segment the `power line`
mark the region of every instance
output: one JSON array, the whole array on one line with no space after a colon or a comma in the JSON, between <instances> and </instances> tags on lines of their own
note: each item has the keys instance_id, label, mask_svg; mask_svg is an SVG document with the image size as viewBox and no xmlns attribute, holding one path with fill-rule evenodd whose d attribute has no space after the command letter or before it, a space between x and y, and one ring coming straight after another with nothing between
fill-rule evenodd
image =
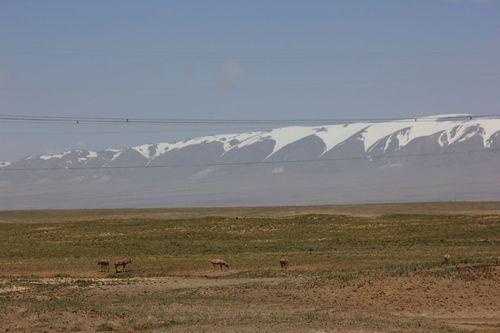
<instances>
[{"instance_id":1,"label":"power line","mask_svg":"<svg viewBox=\"0 0 500 333\"><path fill-rule=\"evenodd\" d=\"M146 191L142 189L136 192L132 191L124 193L113 193L112 199L125 199L142 198L152 196L170 194L180 195L184 198L189 197L196 197L207 196L207 198L216 194L234 194L247 192L248 188L241 189L237 187L227 187L215 189L211 187L215 182L211 182L203 188L192 186L187 187L176 184L174 188L165 188L149 190ZM341 185L335 184L335 191L343 191L356 192L362 190L369 190L385 188L396 188L401 189L416 188L420 189L449 187L459 185L481 185L498 186L500 183L494 182L480 182L475 181L471 183L463 182L462 178L460 183L452 182L433 184L404 185L400 184L369 184L349 185L343 184ZM110 198L110 194L102 194L103 190L98 193L90 196L84 194L78 197L78 199ZM259 194L259 198L271 198L267 192L269 188L259 184L257 187L253 187L252 190L262 190ZM468 190L467 192L461 191L461 194L474 194L482 192ZM302 204L318 204L317 200L305 202L301 200ZM190 204L198 203L189 200ZM273 193L272 198L277 198ZM52 192L46 195L54 195ZM212 188L207 189L208 185ZM54 188L49 189L54 191ZM300 190L295 190L299 192Z\"/></svg>"},{"instance_id":2,"label":"power line","mask_svg":"<svg viewBox=\"0 0 500 333\"><path fill-rule=\"evenodd\" d=\"M153 129L147 130L138 130L96 131L75 131L53 132L55 131L47 132L0 132L0 136L10 136L17 135L21 136L30 135L46 135L50 136L65 135L77 135L94 134L98 135L103 134L103 135L110 134L152 134L157 133L164 134L175 133L198 132L207 132L208 128L188 128L181 129L167 129L157 130ZM250 130L256 130L256 127L240 127L232 129L223 128L225 131ZM263 128L259 127L258 130L269 130L274 129L269 127ZM214 124L214 126L218 126L220 124Z\"/></svg>"},{"instance_id":3,"label":"power line","mask_svg":"<svg viewBox=\"0 0 500 333\"><path fill-rule=\"evenodd\" d=\"M225 188L224 190L212 186L219 183L215 180L211 180L203 183L197 182L197 185L201 185L205 187L195 186L190 186L186 187L185 183L177 184L170 184L166 189L165 187L152 189L148 186L147 191L143 188L139 191L128 191L113 194L112 198L126 199L141 198L149 196L162 195L170 193L179 194L184 198L188 197L221 194L242 193L237 187ZM473 186L477 185L494 187L500 185L499 183L490 181L486 182L478 182L477 180L467 181L468 178L461 177L453 182L449 182L434 184L425 184L405 185L401 183L366 184L363 182L356 185L351 182L341 184L335 183L335 190L354 192L353 191L359 192L359 190L368 190L384 188L416 188L420 189L433 188L441 188L445 186L469 185ZM85 199L110 198L110 194L103 194L102 188L97 194L93 193L90 197L86 194L78 195L78 199L87 200ZM61 193L50 193L59 188L56 184L44 184L43 189L43 195L56 195ZM259 198L267 197L271 198L267 192L269 188L261 184L253 186L252 190L260 189ZM462 188L459 195L489 193L487 192L470 191L464 192ZM318 204L318 200L308 201L301 200L301 204L305 204L308 202L311 204ZM25 196L9 192L9 198ZM190 205L198 203L189 199ZM312 179L311 175L307 175L306 180ZM249 188L245 188L242 192L247 192ZM271 197L276 199L276 194ZM255 184L247 184L250 186ZM36 196L38 194L31 194ZM326 186L331 187L331 185Z\"/></svg>"},{"instance_id":4,"label":"power line","mask_svg":"<svg viewBox=\"0 0 500 333\"><path fill-rule=\"evenodd\" d=\"M181 57L192 56L196 57L200 56L207 57L233 57L256 58L277 58L282 59L283 57L292 58L324 58L328 59L336 57L350 57L354 56L369 57L439 57L462 56L494 55L500 53L500 50L493 49L487 50L469 50L445 51L407 51L397 52L377 51L355 52L340 52L315 54L311 53L283 51L271 52L231 51L222 52L180 51L175 52L171 51L145 51L110 49L104 49L94 50L86 48L80 48L34 45L18 45L0 44L0 53L25 54L56 54L73 56L110 57L115 57L119 56L128 57Z\"/></svg>"},{"instance_id":5,"label":"power line","mask_svg":"<svg viewBox=\"0 0 500 333\"><path fill-rule=\"evenodd\" d=\"M74 88L67 86L55 89L58 91L67 90L75 90L79 92L84 91L129 91L154 92L177 91L187 89L223 89L254 88L290 88L313 87L332 87L341 85L364 84L386 84L410 82L417 81L440 80L452 80L454 81L462 79L487 78L496 78L500 77L500 73L481 73L479 74L468 74L451 77L434 75L435 76L408 77L381 79L351 80L328 82L281 82L273 83L274 82L265 83L229 85L219 84L204 84L180 86L148 87L124 87L120 88L104 87L91 88L79 87ZM47 88L36 88L23 91L51 91ZM0 92L8 92L12 90L3 88ZM19 89L14 90L19 92Z\"/></svg>"},{"instance_id":6,"label":"power line","mask_svg":"<svg viewBox=\"0 0 500 333\"><path fill-rule=\"evenodd\" d=\"M216 119L200 118L196 119L180 118L131 118L109 117L69 116L29 115L20 115L0 114L0 121L25 122L87 124L122 124L126 125L133 124L182 124L215 125L240 124L252 125L273 124L277 125L284 124L295 124L320 123L339 124L362 123L405 122L403 123L422 122L449 121L463 121L485 119L500 119L500 115L460 115L419 117L411 118L334 118L312 119L239 119L222 118Z\"/></svg>"},{"instance_id":7,"label":"power line","mask_svg":"<svg viewBox=\"0 0 500 333\"><path fill-rule=\"evenodd\" d=\"M454 151L446 151L435 153L396 154L359 156L353 157L314 159L305 159L277 161L235 162L206 163L192 164L178 164L156 165L149 165L151 164L132 166L106 166L84 167L70 167L22 168L6 167L0 168L0 172L5 171L55 171L96 170L121 169L147 169L170 168L204 167L217 166L241 166L264 165L289 164L297 164L306 163L343 161L358 160L366 160L370 161L376 159L415 157L425 157L446 155L459 154L486 153L492 153L499 152L500 149L484 149L482 150Z\"/></svg>"}]
</instances>

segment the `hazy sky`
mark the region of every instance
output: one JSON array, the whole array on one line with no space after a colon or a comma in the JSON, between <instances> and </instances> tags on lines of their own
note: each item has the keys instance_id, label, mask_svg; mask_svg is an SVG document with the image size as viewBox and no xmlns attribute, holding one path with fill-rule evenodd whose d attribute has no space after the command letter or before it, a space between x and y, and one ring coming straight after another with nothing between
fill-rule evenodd
<instances>
[{"instance_id":1,"label":"hazy sky","mask_svg":"<svg viewBox=\"0 0 500 333\"><path fill-rule=\"evenodd\" d=\"M71 115L184 118L369 118L416 116L450 113L500 114L500 1L490 0L261 0L136 1L114 0L56 1L0 0L0 114ZM11 124L3 122L0 126L0 160L18 158L30 154L54 152L70 148L86 148L97 149L188 138L202 134L246 130L244 126L164 126L134 127L116 126Z\"/></svg>"}]
</instances>

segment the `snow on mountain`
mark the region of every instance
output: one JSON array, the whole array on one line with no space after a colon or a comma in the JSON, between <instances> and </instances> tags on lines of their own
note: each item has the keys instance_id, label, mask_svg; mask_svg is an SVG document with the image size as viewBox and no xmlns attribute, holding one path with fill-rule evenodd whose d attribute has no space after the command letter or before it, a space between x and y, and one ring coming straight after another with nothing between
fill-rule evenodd
<instances>
[{"instance_id":1,"label":"snow on mountain","mask_svg":"<svg viewBox=\"0 0 500 333\"><path fill-rule=\"evenodd\" d=\"M396 134L399 144L398 148L402 148L415 139L442 132L442 136L446 139L439 142L442 147L464 141L477 134L482 135L485 149L489 147L491 137L500 131L500 119L458 120L445 120L464 115L453 115L432 116L429 121L427 117L389 122L344 124L309 127L305 126L296 126L280 128L267 131L222 135L200 137L174 143L160 143L154 157L160 156L168 151L178 150L191 145L216 142L223 143L225 152L234 149L239 149L266 140L274 140L274 148L269 157L283 148L308 136L314 135L321 139L326 147L324 153L329 151L348 139L359 133L362 135L365 151L369 152L371 147L384 138ZM144 145L133 148L141 151L146 158L150 158L149 149L151 145ZM475 131L468 131L473 127Z\"/></svg>"},{"instance_id":2,"label":"snow on mountain","mask_svg":"<svg viewBox=\"0 0 500 333\"><path fill-rule=\"evenodd\" d=\"M125 150L121 149L107 149L103 152L107 153L111 153L112 155L112 156L109 161L112 161L119 157L123 152Z\"/></svg>"},{"instance_id":3,"label":"snow on mountain","mask_svg":"<svg viewBox=\"0 0 500 333\"><path fill-rule=\"evenodd\" d=\"M484 146L488 148L491 146L491 141L494 135L498 133L500 130L500 119L486 119L488 120L484 120L479 123L480 126L483 131L482 135L484 142Z\"/></svg>"},{"instance_id":4,"label":"snow on mountain","mask_svg":"<svg viewBox=\"0 0 500 333\"><path fill-rule=\"evenodd\" d=\"M335 125L320 127L316 129L315 135L323 141L325 145L325 149L323 155L349 138L362 131L368 127L368 124L358 123L360 124L355 124Z\"/></svg>"},{"instance_id":5,"label":"snow on mountain","mask_svg":"<svg viewBox=\"0 0 500 333\"><path fill-rule=\"evenodd\" d=\"M218 142L223 144L224 151L226 152L232 149L236 148L240 148L244 146L253 143L251 139L255 137L259 137L264 132L249 132L247 133L241 133L221 135L206 136L193 138L188 140L171 143L161 143L157 144L157 148L156 153L151 157L155 158L164 154L170 152L182 149L191 146L201 144ZM241 143L246 142L245 145Z\"/></svg>"},{"instance_id":6,"label":"snow on mountain","mask_svg":"<svg viewBox=\"0 0 500 333\"><path fill-rule=\"evenodd\" d=\"M59 160L76 165L81 165L93 160L100 158L104 160L105 165L115 161L129 151L134 151L140 154L149 163L153 160L166 154L192 146L216 143L220 144L223 150L222 155L265 141L273 142L273 148L267 155L266 159L292 144L308 137L313 136L320 139L324 146L323 155L332 150L353 137L357 137L362 141L365 153L369 154L375 146L382 142L383 146L382 151L387 151L391 146L397 150L406 146L414 140L439 134L437 142L442 148L466 141L476 136L482 137L483 148L490 148L494 137L500 132L500 119L488 118L468 119L466 115L441 115L437 116L382 122L371 122L327 125L321 126L292 126L263 131L258 131L198 137L182 141L170 143L145 144L123 149L109 149L99 152L80 150L71 150L60 153L35 157L31 156L24 160L27 161L35 159L53 162ZM13 162L0 162L0 167L8 167Z\"/></svg>"},{"instance_id":7,"label":"snow on mountain","mask_svg":"<svg viewBox=\"0 0 500 333\"><path fill-rule=\"evenodd\" d=\"M153 145L145 144L143 145L132 147L132 149L138 152L146 158L149 159L151 155L151 153L150 149L152 146Z\"/></svg>"},{"instance_id":8,"label":"snow on mountain","mask_svg":"<svg viewBox=\"0 0 500 333\"><path fill-rule=\"evenodd\" d=\"M90 150L85 158L86 159L92 159L98 157L98 156L97 152L91 151Z\"/></svg>"},{"instance_id":9,"label":"snow on mountain","mask_svg":"<svg viewBox=\"0 0 500 333\"><path fill-rule=\"evenodd\" d=\"M97 152L91 151L86 151L75 149L77 150L69 150L61 153L46 155L42 155L38 157L43 160L61 159L71 154L74 154L78 155L77 160L80 162L86 161L94 158L99 157L98 156Z\"/></svg>"},{"instance_id":10,"label":"snow on mountain","mask_svg":"<svg viewBox=\"0 0 500 333\"><path fill-rule=\"evenodd\" d=\"M67 155L71 153L71 151L65 151L65 152L56 154L46 155L42 155L38 157L43 160L58 159L62 158Z\"/></svg>"}]
</instances>

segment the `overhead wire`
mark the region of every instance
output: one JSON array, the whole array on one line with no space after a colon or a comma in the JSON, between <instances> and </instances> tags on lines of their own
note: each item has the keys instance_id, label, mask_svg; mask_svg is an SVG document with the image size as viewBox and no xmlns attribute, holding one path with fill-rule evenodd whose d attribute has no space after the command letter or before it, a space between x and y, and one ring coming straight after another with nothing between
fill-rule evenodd
<instances>
[{"instance_id":1,"label":"overhead wire","mask_svg":"<svg viewBox=\"0 0 500 333\"><path fill-rule=\"evenodd\" d=\"M188 127L183 129L166 129L158 130L154 129L144 130L127 130L105 131L62 131L40 132L18 132L6 132L0 131L0 136L20 136L43 135L53 136L62 135L79 135L94 134L98 135L103 134L103 135L112 134L158 134L181 133L206 132L210 129L204 128L190 128ZM258 129L255 127L239 127L237 128L224 128L224 131L230 131L251 130L249 131L256 130L263 131L272 129L275 127L258 127ZM214 126L218 126L216 123Z\"/></svg>"},{"instance_id":2,"label":"overhead wire","mask_svg":"<svg viewBox=\"0 0 500 333\"><path fill-rule=\"evenodd\" d=\"M79 92L86 91L129 91L154 92L177 91L189 89L217 89L222 90L246 88L290 88L313 87L332 87L344 85L361 84L387 84L408 82L434 80L453 80L454 82L461 79L486 78L500 78L500 73L476 73L453 76L454 77L437 75L416 77L405 77L381 79L375 79L334 81L312 82L266 82L260 83L231 85L221 84L204 84L177 86L139 87L72 87L67 85L56 89L46 88L39 88L23 89L23 91L47 91L54 90L61 91L74 90ZM20 91L19 87L16 89L2 88L0 92Z\"/></svg>"},{"instance_id":3,"label":"overhead wire","mask_svg":"<svg viewBox=\"0 0 500 333\"><path fill-rule=\"evenodd\" d=\"M8 166L0 168L0 172L5 171L70 171L93 170L132 169L148 169L171 168L177 168L223 166L242 166L288 164L317 163L340 161L363 160L371 161L377 159L383 159L415 157L424 157L448 155L459 154L490 153L495 153L500 151L500 149L491 148L484 150L446 151L434 153L397 154L374 155L332 158L314 159L278 160L269 160L248 162L223 162L201 163L166 164L125 165L119 166L119 165L87 167L29 167L21 168Z\"/></svg>"},{"instance_id":4,"label":"overhead wire","mask_svg":"<svg viewBox=\"0 0 500 333\"><path fill-rule=\"evenodd\" d=\"M188 201L190 205L201 203L207 203L214 194L233 194L238 193L243 194L248 192L248 186L244 189L237 187L225 187L216 189L212 186L219 184L216 180L202 184L206 187L185 186L188 185L184 183L174 184L169 184L168 188L152 188L148 187L139 191L136 186L134 191L125 191L120 193L104 194L105 189L101 189L100 191L89 196L85 193L81 192L74 193L75 197L72 199L91 199L93 200L101 198L110 199L148 199L148 196L163 195L171 193L176 195L176 197L180 194L181 198L192 197L206 197L208 200L200 201ZM467 182L463 177L458 181L427 184L419 184L407 185L403 183L366 184L364 183L357 185L343 183L334 185L336 191L341 191L343 196L354 191L357 193L360 191L379 190L382 188L396 188L400 189L405 188L422 189L435 188L442 189L449 186L449 190L456 190L451 188L460 184L464 185L497 187L500 185L497 181L478 181L476 180ZM276 198L276 194L271 196L265 192L270 189L258 184L254 184L252 190L260 190L259 194L259 198L266 199ZM465 190L461 189L459 193L452 193L453 197L461 196L463 197L469 194L490 194L485 190L480 191L476 190L472 191L469 189ZM60 187L53 184L52 188L47 188L47 184L43 184L44 196L57 195L61 193L50 193ZM300 200L301 204L318 204L319 201L325 201L325 203L331 203L330 199L308 201ZM20 196L15 194L7 196L11 199ZM325 185L324 189L329 189L332 185ZM29 195L37 196L36 192ZM199 185L198 181L195 185ZM189 193L194 191L197 193ZM320 189L315 187L316 190Z\"/></svg>"},{"instance_id":5,"label":"overhead wire","mask_svg":"<svg viewBox=\"0 0 500 333\"><path fill-rule=\"evenodd\" d=\"M220 118L154 118L118 117L74 116L34 115L24 115L0 114L0 121L25 122L56 123L85 124L121 124L125 125L134 124L192 124L203 125L207 124L211 125L244 124L258 125L263 124L294 124L298 123L302 124L309 123L342 124L359 123L407 122L424 122L447 121L460 121L484 119L500 119L500 115L461 115L439 116L417 117L377 118L322 118L314 119L310 118L296 119L260 119L256 118L252 119Z\"/></svg>"},{"instance_id":6,"label":"overhead wire","mask_svg":"<svg viewBox=\"0 0 500 333\"><path fill-rule=\"evenodd\" d=\"M54 54L76 56L107 56L116 57L120 56L125 57L184 57L188 56L219 57L271 58L275 57L280 59L284 58L300 58L309 57L320 58L345 57L359 56L366 57L406 57L410 56L419 57L439 57L462 56L492 55L499 54L500 50L496 49L474 50L436 51L430 51L418 50L397 52L399 51L372 51L350 52L339 52L314 54L303 52L281 51L270 52L240 51L220 51L214 52L209 51L203 52L197 51L168 51L158 50L154 51L114 49L103 49L101 48L97 51L87 48L63 47L56 46L0 44L0 53L25 54Z\"/></svg>"}]
</instances>

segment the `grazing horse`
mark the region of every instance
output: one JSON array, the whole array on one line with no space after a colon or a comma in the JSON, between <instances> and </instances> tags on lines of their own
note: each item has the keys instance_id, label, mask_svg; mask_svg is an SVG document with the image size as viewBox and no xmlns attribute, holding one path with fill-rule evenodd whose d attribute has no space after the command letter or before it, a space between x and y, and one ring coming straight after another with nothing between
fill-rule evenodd
<instances>
[{"instance_id":1,"label":"grazing horse","mask_svg":"<svg viewBox=\"0 0 500 333\"><path fill-rule=\"evenodd\" d=\"M212 259L211 262L213 266L213 270L215 270L215 266L219 265L222 272L223 268L223 266L227 267L229 270L229 266L224 260L216 258L217 259Z\"/></svg>"},{"instance_id":2,"label":"grazing horse","mask_svg":"<svg viewBox=\"0 0 500 333\"><path fill-rule=\"evenodd\" d=\"M100 267L100 272L109 272L109 260L105 259L99 259L97 263Z\"/></svg>"},{"instance_id":3,"label":"grazing horse","mask_svg":"<svg viewBox=\"0 0 500 333\"><path fill-rule=\"evenodd\" d=\"M281 269L287 269L288 267L288 259L287 259L283 257L280 260L280 265Z\"/></svg>"},{"instance_id":4,"label":"grazing horse","mask_svg":"<svg viewBox=\"0 0 500 333\"><path fill-rule=\"evenodd\" d=\"M122 270L120 271L124 272L127 264L131 263L132 262L130 258L128 259L121 259L116 261L114 265L115 267L115 272L118 273L117 267L122 266Z\"/></svg>"}]
</instances>

